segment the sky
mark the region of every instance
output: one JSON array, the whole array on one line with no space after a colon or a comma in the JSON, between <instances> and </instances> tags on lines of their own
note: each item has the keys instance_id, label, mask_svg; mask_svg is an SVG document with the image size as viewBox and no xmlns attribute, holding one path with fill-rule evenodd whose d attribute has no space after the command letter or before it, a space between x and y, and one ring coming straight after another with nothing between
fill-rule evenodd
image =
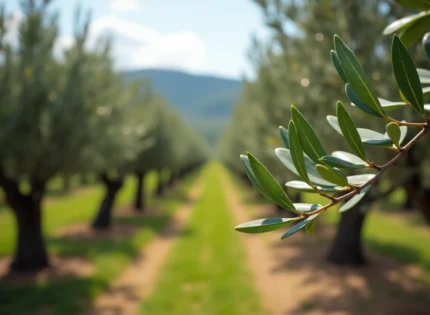
<instances>
[{"instance_id":1,"label":"sky","mask_svg":"<svg viewBox=\"0 0 430 315\"><path fill-rule=\"evenodd\" d=\"M194 73L240 78L244 73L252 73L247 55L253 33L263 38L269 35L264 25L261 11L252 0L85 0L53 0L53 7L60 12L60 37L57 44L59 51L73 42L73 10L79 3L84 8L92 11L90 38L94 42L100 35L108 33L113 37L115 65L118 70L125 70L147 68L179 69ZM8 0L2 2L6 4L7 11L13 13L19 21L20 12L19 0Z\"/></svg>"}]
</instances>

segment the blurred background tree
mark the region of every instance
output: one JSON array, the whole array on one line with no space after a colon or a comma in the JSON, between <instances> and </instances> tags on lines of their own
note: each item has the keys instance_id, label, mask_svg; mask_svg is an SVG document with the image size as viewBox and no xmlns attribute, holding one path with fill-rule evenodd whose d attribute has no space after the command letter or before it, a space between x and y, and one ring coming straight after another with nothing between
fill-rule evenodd
<instances>
[{"instance_id":1,"label":"blurred background tree","mask_svg":"<svg viewBox=\"0 0 430 315\"><path fill-rule=\"evenodd\" d=\"M0 65L0 122L2 126L0 137L0 183L7 203L13 211L17 222L17 246L11 268L17 270L36 270L46 267L49 263L42 231L42 213L41 204L45 196L48 182L56 176L61 175L67 178L76 174L97 173L106 190L92 226L97 229L104 229L109 227L115 197L122 186L127 170L168 170L168 174L180 173L206 159L206 149L187 129L176 114L150 89L145 89L146 84L138 81L124 83L121 75L114 70L110 38L100 38L94 48L90 49L88 39L90 15L83 16L79 8L75 12L73 45L59 57L54 54L54 46L58 36L57 15L50 6L50 0L26 0L22 2L23 19L19 26L19 42L11 44L7 40L7 16L3 6L0 12L0 49L3 59ZM191 151L189 155L184 154L183 147ZM146 161L141 156L150 156Z\"/></svg>"},{"instance_id":2,"label":"blurred background tree","mask_svg":"<svg viewBox=\"0 0 430 315\"><path fill-rule=\"evenodd\" d=\"M377 93L383 98L396 101L400 99L392 76L385 76L382 81L382 74L392 72L389 51L390 38L381 35L388 24L405 15L405 9L389 1L366 0L308 1L256 0L264 15L267 27L271 30L272 37L265 43L255 38L251 49L250 58L254 66L255 78L248 78L241 97L237 104L230 124L227 128L219 146L220 155L227 165L244 176L244 171L237 156L248 151L255 153L259 160L270 169L282 186L287 181L295 179L274 156L274 148L282 145L276 126L285 126L290 119L289 108L292 103L309 119L321 138L327 151L340 150L345 148L322 117L333 112L334 100L341 100L345 103L351 102L345 97L343 85L330 61L329 51L333 48L332 35L336 33L349 42L377 89ZM404 172L400 179L397 171L392 171L385 182L360 204L341 215L338 231L328 256L331 261L341 264L364 264L365 260L361 247L363 226L367 212L371 205L382 197L388 195L399 185L414 185L410 192L425 196L421 179L415 170L424 168L417 165L426 165L425 140L413 152L420 152L420 158L414 158L415 154L400 163L409 163L408 172ZM366 114L354 109L354 116L358 126L384 131L386 127L376 121L367 119ZM387 153L377 148L368 147L376 162L386 160ZM424 59L422 49L412 47L417 53L418 63ZM295 192L288 191L295 202L299 202L301 195ZM409 199L415 199L426 205L425 199L410 195ZM408 112L406 119L410 119L414 114Z\"/></svg>"}]
</instances>

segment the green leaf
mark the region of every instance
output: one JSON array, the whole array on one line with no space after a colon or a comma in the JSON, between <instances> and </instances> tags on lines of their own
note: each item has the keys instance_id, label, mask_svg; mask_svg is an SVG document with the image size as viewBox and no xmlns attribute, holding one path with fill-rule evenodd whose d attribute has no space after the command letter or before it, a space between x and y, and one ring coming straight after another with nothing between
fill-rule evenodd
<instances>
[{"instance_id":1,"label":"green leaf","mask_svg":"<svg viewBox=\"0 0 430 315\"><path fill-rule=\"evenodd\" d=\"M400 108L408 106L406 105L408 104L402 101L394 102L396 101L390 101L380 98L378 98L381 104L381 105L384 109L385 110L391 110Z\"/></svg>"},{"instance_id":2,"label":"green leaf","mask_svg":"<svg viewBox=\"0 0 430 315\"><path fill-rule=\"evenodd\" d=\"M297 131L295 124L291 119L289 126L289 140L290 150L294 165L300 177L306 182L310 184L311 183L307 173L304 158L303 152Z\"/></svg>"},{"instance_id":3,"label":"green leaf","mask_svg":"<svg viewBox=\"0 0 430 315\"><path fill-rule=\"evenodd\" d=\"M407 126L400 126L400 139L399 143L401 144L404 140L406 137L408 129ZM406 121L401 121L404 122Z\"/></svg>"},{"instance_id":4,"label":"green leaf","mask_svg":"<svg viewBox=\"0 0 430 315\"><path fill-rule=\"evenodd\" d=\"M416 110L422 114L424 114L423 106L424 102L423 94L419 77L415 66L406 48L396 34L393 38L392 47L392 61L394 74L400 90L405 97Z\"/></svg>"},{"instance_id":5,"label":"green leaf","mask_svg":"<svg viewBox=\"0 0 430 315\"><path fill-rule=\"evenodd\" d=\"M345 86L345 93L352 103L354 105L363 111L373 116L378 117L382 117L379 113L375 112L372 108L362 101L355 92L352 87L348 82Z\"/></svg>"},{"instance_id":6,"label":"green leaf","mask_svg":"<svg viewBox=\"0 0 430 315\"><path fill-rule=\"evenodd\" d=\"M335 35L334 40L335 49L338 56L346 77L359 98L376 112L382 116L387 117L381 106L374 92L369 79L365 73L360 63L355 55L337 35Z\"/></svg>"},{"instance_id":7,"label":"green leaf","mask_svg":"<svg viewBox=\"0 0 430 315\"><path fill-rule=\"evenodd\" d=\"M318 204L300 203L295 203L294 205L297 211L300 212L309 212L314 211L322 207L322 205Z\"/></svg>"},{"instance_id":8,"label":"green leaf","mask_svg":"<svg viewBox=\"0 0 430 315\"><path fill-rule=\"evenodd\" d=\"M291 211L295 212L295 209L291 201L288 197L285 192L273 176L262 163L255 158L251 153L247 153L249 160L253 172L264 194L268 199L282 207Z\"/></svg>"},{"instance_id":9,"label":"green leaf","mask_svg":"<svg viewBox=\"0 0 430 315\"><path fill-rule=\"evenodd\" d=\"M313 128L303 115L299 112L297 108L291 105L291 116L295 126L297 130L300 141L301 146L303 150L314 162L318 162L319 158L327 154L321 143L321 142Z\"/></svg>"},{"instance_id":10,"label":"green leaf","mask_svg":"<svg viewBox=\"0 0 430 315\"><path fill-rule=\"evenodd\" d=\"M363 143L365 144L377 146L391 146L393 143L391 139L389 138L387 134L383 134L369 129L359 128L357 130Z\"/></svg>"},{"instance_id":11,"label":"green leaf","mask_svg":"<svg viewBox=\"0 0 430 315\"><path fill-rule=\"evenodd\" d=\"M349 82L348 81L340 63L339 59L336 52L334 50L330 50L332 51L330 52L332 61L338 74L345 83Z\"/></svg>"},{"instance_id":12,"label":"green leaf","mask_svg":"<svg viewBox=\"0 0 430 315\"><path fill-rule=\"evenodd\" d=\"M294 181L290 181L285 184L287 188L290 188L299 191L303 192L318 193L310 185L303 181L300 181L296 180ZM324 192L331 193L339 192L347 190L347 188L338 186L316 186L319 190Z\"/></svg>"},{"instance_id":13,"label":"green leaf","mask_svg":"<svg viewBox=\"0 0 430 315\"><path fill-rule=\"evenodd\" d=\"M358 164L352 163L348 161L332 156L327 155L327 156L322 157L320 160L330 167L344 168L351 169L360 169L369 167L369 164L368 164L363 161Z\"/></svg>"},{"instance_id":14,"label":"green leaf","mask_svg":"<svg viewBox=\"0 0 430 315\"><path fill-rule=\"evenodd\" d=\"M426 69L418 68L417 70L420 80L421 84L430 84L430 71Z\"/></svg>"},{"instance_id":15,"label":"green leaf","mask_svg":"<svg viewBox=\"0 0 430 315\"><path fill-rule=\"evenodd\" d=\"M289 149L289 142L288 137L289 139L288 131L287 129L281 126L278 128L280 129L280 133L282 140L283 141L286 148Z\"/></svg>"},{"instance_id":16,"label":"green leaf","mask_svg":"<svg viewBox=\"0 0 430 315\"><path fill-rule=\"evenodd\" d=\"M430 94L430 87L426 87L422 89L423 95L426 96Z\"/></svg>"},{"instance_id":17,"label":"green leaf","mask_svg":"<svg viewBox=\"0 0 430 315\"><path fill-rule=\"evenodd\" d=\"M312 235L316 230L316 218L312 220L306 225L305 229L306 227L306 233L307 231L308 235Z\"/></svg>"},{"instance_id":18,"label":"green leaf","mask_svg":"<svg viewBox=\"0 0 430 315\"><path fill-rule=\"evenodd\" d=\"M383 33L385 35L391 34L396 32L400 32L406 29L413 24L422 19L427 17L429 13L425 12L420 13L408 16L405 17L395 21L387 26L384 30ZM408 1L410 0L406 0L404 1Z\"/></svg>"},{"instance_id":19,"label":"green leaf","mask_svg":"<svg viewBox=\"0 0 430 315\"><path fill-rule=\"evenodd\" d=\"M284 227L288 225L297 220L297 218L264 218L266 219L261 219L248 222L241 224L235 227L235 231L236 230L240 232L255 234L259 233L263 233L273 231Z\"/></svg>"},{"instance_id":20,"label":"green leaf","mask_svg":"<svg viewBox=\"0 0 430 315\"><path fill-rule=\"evenodd\" d=\"M361 200L370 189L371 187L371 185L370 185L366 187L358 194L349 199L348 201L343 204L339 210L339 212L344 212L351 209L353 207L358 203L361 201Z\"/></svg>"},{"instance_id":21,"label":"green leaf","mask_svg":"<svg viewBox=\"0 0 430 315\"><path fill-rule=\"evenodd\" d=\"M400 128L398 124L394 122L389 122L391 123L387 124L386 129L388 135L393 142L397 147L400 147L400 141L401 133Z\"/></svg>"},{"instance_id":22,"label":"green leaf","mask_svg":"<svg viewBox=\"0 0 430 315\"><path fill-rule=\"evenodd\" d=\"M337 102L337 115L339 126L343 135L348 143L352 149L358 156L364 160L366 160L365 150L360 137L353 121L349 114L346 110L341 102Z\"/></svg>"},{"instance_id":23,"label":"green leaf","mask_svg":"<svg viewBox=\"0 0 430 315\"><path fill-rule=\"evenodd\" d=\"M430 9L430 4L429 0L395 0L398 4L406 8L413 9L417 9L426 10Z\"/></svg>"},{"instance_id":24,"label":"green leaf","mask_svg":"<svg viewBox=\"0 0 430 315\"><path fill-rule=\"evenodd\" d=\"M316 168L320 175L327 180L337 185L342 186L347 186L348 182L346 176L341 171L321 164L316 164Z\"/></svg>"},{"instance_id":25,"label":"green leaf","mask_svg":"<svg viewBox=\"0 0 430 315\"><path fill-rule=\"evenodd\" d=\"M426 33L423 38L422 42L427 59L429 59L430 61L430 33Z\"/></svg>"},{"instance_id":26,"label":"green leaf","mask_svg":"<svg viewBox=\"0 0 430 315\"><path fill-rule=\"evenodd\" d=\"M430 16L426 16L424 17L419 19L415 21L408 27L402 30L399 35L402 42L407 46L409 46L419 41L429 28L430 24Z\"/></svg>"},{"instance_id":27,"label":"green leaf","mask_svg":"<svg viewBox=\"0 0 430 315\"><path fill-rule=\"evenodd\" d=\"M248 156L244 155L240 155L240 158L245 167L245 171L248 177L252 183L255 188L267 199L270 199L265 193L257 179L251 167Z\"/></svg>"},{"instance_id":28,"label":"green leaf","mask_svg":"<svg viewBox=\"0 0 430 315\"><path fill-rule=\"evenodd\" d=\"M335 151L330 154L334 157L338 158L351 163L356 164L365 164L367 163L357 156L348 152L342 151Z\"/></svg>"},{"instance_id":29,"label":"green leaf","mask_svg":"<svg viewBox=\"0 0 430 315\"><path fill-rule=\"evenodd\" d=\"M349 176L347 177L349 185L354 185L356 186L361 185L367 182L376 176L374 175L376 174L363 174L359 175L355 175Z\"/></svg>"},{"instance_id":30,"label":"green leaf","mask_svg":"<svg viewBox=\"0 0 430 315\"><path fill-rule=\"evenodd\" d=\"M316 164L310 158L305 155L304 158L306 170L311 183L318 185L327 186L334 186L333 184L325 180L320 176L316 170ZM276 148L275 152L278 158L283 165L295 175L300 176L294 164L291 152L289 149L281 148Z\"/></svg>"},{"instance_id":31,"label":"green leaf","mask_svg":"<svg viewBox=\"0 0 430 315\"><path fill-rule=\"evenodd\" d=\"M304 220L296 224L288 230L282 235L281 239L284 239L294 234L304 227L308 224L319 215L317 214L315 214L310 216Z\"/></svg>"},{"instance_id":32,"label":"green leaf","mask_svg":"<svg viewBox=\"0 0 430 315\"><path fill-rule=\"evenodd\" d=\"M365 144L377 146L390 146L393 144L391 139L386 135L369 129L361 128L356 128L359 135L361 142ZM337 117L329 115L327 116L327 120L332 127L339 133L343 136L343 133L340 127L339 122Z\"/></svg>"}]
</instances>

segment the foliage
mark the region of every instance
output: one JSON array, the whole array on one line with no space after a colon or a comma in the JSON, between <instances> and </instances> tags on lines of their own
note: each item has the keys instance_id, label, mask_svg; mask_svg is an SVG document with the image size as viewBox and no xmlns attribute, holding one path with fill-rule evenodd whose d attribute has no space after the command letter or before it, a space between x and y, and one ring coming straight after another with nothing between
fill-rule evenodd
<instances>
[{"instance_id":1,"label":"foliage","mask_svg":"<svg viewBox=\"0 0 430 315\"><path fill-rule=\"evenodd\" d=\"M389 102L378 98L378 93L356 54L345 43L338 35L334 36L334 50L330 53L336 71L345 84L345 91L351 105L365 113L387 123L385 134L369 129L357 128L352 118L340 100L337 104L336 116L327 116L328 124L336 131L343 136L354 154L348 153L328 155L311 125L295 106L291 106L291 120L287 129L281 127L281 137L286 147L277 149L276 154L283 165L304 182L287 183L287 187L301 191L305 188L324 197L328 202L323 205L298 206L294 203L293 208L286 202L290 198L282 195L278 185L273 184L275 177L250 153L241 156L248 176L255 187L262 195L286 209L300 214L291 221L297 223L281 237L287 237L305 227L310 234L314 230L316 217L331 207L345 201L340 211L347 211L357 204L378 181L381 176L425 134L430 126L424 107L425 81L422 77L426 70L417 70L406 47L396 34L393 38L391 48L391 56L393 71L401 101ZM235 227L240 231L256 233L275 229L284 226L275 220L258 220ZM364 145L388 149L396 153L389 155L389 160L381 164L376 162L371 158ZM398 121L389 111L397 107L412 108L417 112L413 121ZM405 138L407 129L415 128L419 129L405 145L400 144ZM358 175L349 175L347 171L364 168ZM278 22L277 28L283 28Z\"/></svg>"}]
</instances>

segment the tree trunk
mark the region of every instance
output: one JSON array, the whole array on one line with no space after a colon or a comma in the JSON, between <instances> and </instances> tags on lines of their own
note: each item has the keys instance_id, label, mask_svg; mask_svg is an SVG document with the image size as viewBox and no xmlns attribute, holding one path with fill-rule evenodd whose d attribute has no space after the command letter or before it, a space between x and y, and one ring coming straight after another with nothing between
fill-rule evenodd
<instances>
[{"instance_id":1,"label":"tree trunk","mask_svg":"<svg viewBox=\"0 0 430 315\"><path fill-rule=\"evenodd\" d=\"M110 227L112 214L112 210L115 200L117 193L123 185L124 175L121 175L117 178L113 180L108 178L107 174L105 172L101 177L103 182L106 187L106 192L104 197L102 201L96 216L92 224L93 229L98 230L105 230Z\"/></svg>"},{"instance_id":2,"label":"tree trunk","mask_svg":"<svg viewBox=\"0 0 430 315\"><path fill-rule=\"evenodd\" d=\"M22 207L13 209L16 215L18 230L18 236L15 254L11 265L11 269L19 271L33 271L42 269L49 266L48 258L42 233L41 216L41 210L40 203L29 198L22 203Z\"/></svg>"},{"instance_id":3,"label":"tree trunk","mask_svg":"<svg viewBox=\"0 0 430 315\"><path fill-rule=\"evenodd\" d=\"M328 255L328 260L339 265L363 265L367 263L362 250L362 231L367 211L370 205L368 201L364 200L351 209L341 214L341 218L337 232Z\"/></svg>"},{"instance_id":4,"label":"tree trunk","mask_svg":"<svg viewBox=\"0 0 430 315\"><path fill-rule=\"evenodd\" d=\"M417 198L416 200L420 210L427 224L430 225L430 189L423 189L417 193Z\"/></svg>"},{"instance_id":5,"label":"tree trunk","mask_svg":"<svg viewBox=\"0 0 430 315\"><path fill-rule=\"evenodd\" d=\"M406 199L404 204L403 207L404 210L414 210L417 204L416 203L417 197L418 199L418 194L421 189L421 176L418 172L409 179L407 181L403 186L405 190L406 194Z\"/></svg>"},{"instance_id":6,"label":"tree trunk","mask_svg":"<svg viewBox=\"0 0 430 315\"><path fill-rule=\"evenodd\" d=\"M145 204L145 190L144 185L145 187L144 180L144 173L142 172L136 172L137 185L136 190L134 207L136 211L142 212L144 210Z\"/></svg>"},{"instance_id":7,"label":"tree trunk","mask_svg":"<svg viewBox=\"0 0 430 315\"><path fill-rule=\"evenodd\" d=\"M165 182L162 177L162 173L160 170L159 174L157 186L156 191L156 195L157 197L161 197L164 193L165 187Z\"/></svg>"},{"instance_id":8,"label":"tree trunk","mask_svg":"<svg viewBox=\"0 0 430 315\"><path fill-rule=\"evenodd\" d=\"M15 252L12 262L10 266L11 270L20 271L33 271L40 270L49 266L47 253L42 233L42 219L41 204L45 191L45 182L37 182L30 179L31 188L31 192L27 195L22 194L19 190L19 183L13 179L7 178L2 170L0 171L0 185L5 193L6 201L14 213L17 225L17 236Z\"/></svg>"},{"instance_id":9,"label":"tree trunk","mask_svg":"<svg viewBox=\"0 0 430 315\"><path fill-rule=\"evenodd\" d=\"M89 184L88 174L84 173L83 172L80 176L80 184L83 186L85 186Z\"/></svg>"},{"instance_id":10,"label":"tree trunk","mask_svg":"<svg viewBox=\"0 0 430 315\"><path fill-rule=\"evenodd\" d=\"M70 176L68 175L64 175L63 178L63 185L62 189L63 193L68 194L70 191Z\"/></svg>"},{"instance_id":11,"label":"tree trunk","mask_svg":"<svg viewBox=\"0 0 430 315\"><path fill-rule=\"evenodd\" d=\"M171 172L170 177L169 175L169 179L167 183L167 186L169 189L172 188L175 182L175 176L174 172Z\"/></svg>"}]
</instances>

